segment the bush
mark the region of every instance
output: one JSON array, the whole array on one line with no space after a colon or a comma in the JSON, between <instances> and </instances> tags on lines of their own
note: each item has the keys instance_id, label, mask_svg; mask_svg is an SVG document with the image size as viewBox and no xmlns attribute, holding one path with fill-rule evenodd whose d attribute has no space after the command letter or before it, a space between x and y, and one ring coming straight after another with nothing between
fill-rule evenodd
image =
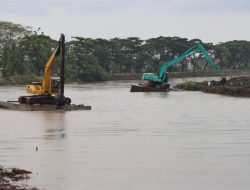
<instances>
[{"instance_id":1,"label":"bush","mask_svg":"<svg viewBox=\"0 0 250 190\"><path fill-rule=\"evenodd\" d=\"M176 85L175 88L186 90L196 91L200 90L200 86L199 83L192 81L186 81L188 82L181 83Z\"/></svg>"}]
</instances>

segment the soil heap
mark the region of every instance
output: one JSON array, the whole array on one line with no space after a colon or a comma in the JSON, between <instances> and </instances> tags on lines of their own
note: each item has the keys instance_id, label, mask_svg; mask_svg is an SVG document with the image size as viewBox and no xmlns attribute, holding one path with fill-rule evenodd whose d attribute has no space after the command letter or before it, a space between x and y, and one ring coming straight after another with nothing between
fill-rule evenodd
<instances>
[{"instance_id":1,"label":"soil heap","mask_svg":"<svg viewBox=\"0 0 250 190\"><path fill-rule=\"evenodd\" d=\"M191 81L178 84L173 88L193 91L202 91L202 92L218 94L233 96L238 97L250 97L250 77L236 77L231 79L227 80L227 82L223 84L218 81L209 81L197 82Z\"/></svg>"}]
</instances>

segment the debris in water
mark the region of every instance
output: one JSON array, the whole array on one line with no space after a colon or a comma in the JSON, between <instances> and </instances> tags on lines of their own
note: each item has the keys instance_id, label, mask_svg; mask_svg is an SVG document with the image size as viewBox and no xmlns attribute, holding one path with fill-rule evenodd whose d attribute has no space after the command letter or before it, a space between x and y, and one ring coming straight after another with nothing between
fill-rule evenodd
<instances>
[{"instance_id":1,"label":"debris in water","mask_svg":"<svg viewBox=\"0 0 250 190\"><path fill-rule=\"evenodd\" d=\"M21 180L25 180L30 178L29 176L32 172L25 170L15 168L7 169L4 168L0 166L0 189L3 190L11 190L15 189L20 190L38 190L37 188L33 187L28 187L28 185L27 184L19 183Z\"/></svg>"}]
</instances>

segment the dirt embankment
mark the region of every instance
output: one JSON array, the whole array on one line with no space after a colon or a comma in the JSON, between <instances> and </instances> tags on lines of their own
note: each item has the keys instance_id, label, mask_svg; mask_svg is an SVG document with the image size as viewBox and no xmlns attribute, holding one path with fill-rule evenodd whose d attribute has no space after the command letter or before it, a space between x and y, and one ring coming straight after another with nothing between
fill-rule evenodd
<instances>
[{"instance_id":1,"label":"dirt embankment","mask_svg":"<svg viewBox=\"0 0 250 190\"><path fill-rule=\"evenodd\" d=\"M23 181L29 179L29 175L32 172L15 168L7 169L0 166L0 190L38 190L38 189L34 187L30 187L26 184Z\"/></svg>"},{"instance_id":2,"label":"dirt embankment","mask_svg":"<svg viewBox=\"0 0 250 190\"><path fill-rule=\"evenodd\" d=\"M226 82L225 84L222 84L218 81L212 81L194 82L192 81L181 83L175 86L175 88L180 89L192 91L202 91L202 92L218 94L233 96L238 97L250 97L250 77L234 77Z\"/></svg>"},{"instance_id":3,"label":"dirt embankment","mask_svg":"<svg viewBox=\"0 0 250 190\"><path fill-rule=\"evenodd\" d=\"M194 71L189 71L187 72L170 72L168 73L170 78L182 78L199 77L210 77L217 76L215 72L213 71L200 71L192 72ZM110 80L115 80L113 81L120 80L139 80L141 79L143 74L141 73L135 73L131 74L118 74L112 75L107 79ZM227 76L250 76L250 71L232 70L234 71L223 71L223 73Z\"/></svg>"}]
</instances>

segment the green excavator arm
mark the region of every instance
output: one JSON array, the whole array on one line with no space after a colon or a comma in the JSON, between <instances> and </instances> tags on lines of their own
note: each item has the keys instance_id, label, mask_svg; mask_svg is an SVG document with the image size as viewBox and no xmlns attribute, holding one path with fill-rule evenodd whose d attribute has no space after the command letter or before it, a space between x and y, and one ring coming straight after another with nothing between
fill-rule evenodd
<instances>
[{"instance_id":1,"label":"green excavator arm","mask_svg":"<svg viewBox=\"0 0 250 190\"><path fill-rule=\"evenodd\" d=\"M201 43L200 43L186 51L185 53L178 57L174 59L163 64L160 69L158 75L156 75L152 73L144 73L142 79L160 83L164 83L168 76L167 70L170 66L174 65L188 57L196 53L202 53L205 57L209 65L213 66L212 67L215 71L217 75L221 77L224 82L225 78L222 73L219 67L215 64L210 56L204 47Z\"/></svg>"}]
</instances>

